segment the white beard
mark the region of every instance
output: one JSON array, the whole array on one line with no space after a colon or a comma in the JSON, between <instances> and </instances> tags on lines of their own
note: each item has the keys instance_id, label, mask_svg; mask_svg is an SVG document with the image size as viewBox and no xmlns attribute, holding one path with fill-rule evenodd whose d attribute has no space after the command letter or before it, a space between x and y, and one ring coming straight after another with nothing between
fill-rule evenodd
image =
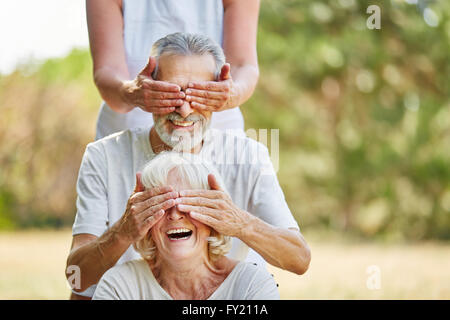
<instances>
[{"instance_id":1,"label":"white beard","mask_svg":"<svg viewBox=\"0 0 450 320\"><path fill-rule=\"evenodd\" d=\"M175 151L180 152L189 152L195 147L201 143L210 125L210 119L208 120L201 115L200 123L201 127L197 128L192 133L181 129L175 130L170 134L165 130L162 124L166 121L168 117L160 118L155 123L155 129L161 140Z\"/></svg>"}]
</instances>

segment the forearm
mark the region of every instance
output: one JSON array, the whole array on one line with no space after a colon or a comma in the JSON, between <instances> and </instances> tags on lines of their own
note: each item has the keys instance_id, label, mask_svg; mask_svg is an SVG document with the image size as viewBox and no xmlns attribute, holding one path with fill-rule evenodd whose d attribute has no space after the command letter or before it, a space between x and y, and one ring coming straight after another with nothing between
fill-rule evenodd
<instances>
[{"instance_id":1,"label":"forearm","mask_svg":"<svg viewBox=\"0 0 450 320\"><path fill-rule=\"evenodd\" d=\"M94 80L97 87L103 99L108 105L113 110L120 113L126 113L132 110L135 107L124 100L122 93L126 87L126 83L129 82L127 72L114 70L113 68L107 66L94 70Z\"/></svg>"},{"instance_id":2,"label":"forearm","mask_svg":"<svg viewBox=\"0 0 450 320\"><path fill-rule=\"evenodd\" d=\"M132 243L120 236L115 225L109 230L107 231L100 237L72 250L67 260L67 266L74 265L80 267L80 288L74 288L75 291L82 292L92 285L97 283L105 272L116 264L119 259Z\"/></svg>"},{"instance_id":3,"label":"forearm","mask_svg":"<svg viewBox=\"0 0 450 320\"><path fill-rule=\"evenodd\" d=\"M242 234L239 238L251 248L257 252L269 263L279 268L293 272L297 274L302 274L306 272L309 266L311 257L309 247L300 233L296 231L282 228L278 228L271 225L254 216L249 214L250 218L248 223L242 232Z\"/></svg>"},{"instance_id":4,"label":"forearm","mask_svg":"<svg viewBox=\"0 0 450 320\"><path fill-rule=\"evenodd\" d=\"M259 70L257 66L252 64L247 64L237 67L233 67L232 71L232 75L235 89L233 95L233 107L239 106L246 102L252 95L256 87L258 81L259 75Z\"/></svg>"}]
</instances>

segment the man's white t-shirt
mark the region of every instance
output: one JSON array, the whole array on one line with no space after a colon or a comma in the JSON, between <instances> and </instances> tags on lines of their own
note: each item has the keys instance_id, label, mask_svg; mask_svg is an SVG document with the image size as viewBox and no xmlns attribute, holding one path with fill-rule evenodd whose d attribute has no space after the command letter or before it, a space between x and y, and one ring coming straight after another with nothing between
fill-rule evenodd
<instances>
[{"instance_id":1,"label":"man's white t-shirt","mask_svg":"<svg viewBox=\"0 0 450 320\"><path fill-rule=\"evenodd\" d=\"M77 212L73 228L73 235L85 233L100 236L122 217L125 211L128 199L133 192L136 182L136 173L141 172L147 163L156 156L152 149L149 139L150 128L135 128L116 133L87 145L82 161L77 182ZM201 151L198 155L204 157L215 166L221 175L227 190L235 205L274 226L284 228L299 228L289 209L273 168L267 148L263 144L246 137L215 129L210 129L206 134ZM248 252L248 246L238 239L233 237L231 249L227 256L236 260L244 260ZM131 260L139 259L140 256L131 245L118 261L118 265Z\"/></svg>"},{"instance_id":2,"label":"man's white t-shirt","mask_svg":"<svg viewBox=\"0 0 450 320\"><path fill-rule=\"evenodd\" d=\"M141 259L126 262L109 269L102 277L98 284L92 300L174 300L158 283L146 261ZM239 262L222 283L207 300L279 300L280 298L276 283L271 275L263 268L247 262Z\"/></svg>"}]
</instances>

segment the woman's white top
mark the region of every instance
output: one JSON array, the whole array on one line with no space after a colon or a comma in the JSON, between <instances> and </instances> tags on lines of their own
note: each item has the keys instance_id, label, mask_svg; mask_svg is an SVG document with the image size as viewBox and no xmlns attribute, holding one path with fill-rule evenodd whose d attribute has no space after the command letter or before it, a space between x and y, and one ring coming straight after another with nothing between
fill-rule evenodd
<instances>
[{"instance_id":1,"label":"woman's white top","mask_svg":"<svg viewBox=\"0 0 450 320\"><path fill-rule=\"evenodd\" d=\"M223 15L224 11L222 0L123 0L122 6L124 23L124 28L123 32L126 61L131 80L135 78L138 73L145 67L148 61L153 43L166 35L176 32L198 33L207 35L222 46L223 28ZM115 132L138 127L150 127L153 123L152 114L144 111L138 107L125 114L118 113L112 110L104 101L101 106L97 121L96 140ZM243 131L244 127L243 117L239 108L235 108L212 114L211 126L220 129L239 129Z\"/></svg>"},{"instance_id":2,"label":"woman's white top","mask_svg":"<svg viewBox=\"0 0 450 320\"><path fill-rule=\"evenodd\" d=\"M98 284L92 300L174 300L159 284L153 274L149 266L145 260L140 259L130 261L112 268L105 273ZM245 262L239 262L218 288L217 288L207 300L276 300L280 299L279 293L275 282L272 276L264 269L256 265Z\"/></svg>"}]
</instances>

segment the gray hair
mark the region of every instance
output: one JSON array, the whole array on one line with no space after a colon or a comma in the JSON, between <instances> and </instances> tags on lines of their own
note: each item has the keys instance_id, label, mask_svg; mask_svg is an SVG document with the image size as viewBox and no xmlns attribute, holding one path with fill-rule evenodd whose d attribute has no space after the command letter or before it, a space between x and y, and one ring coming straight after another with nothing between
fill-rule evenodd
<instances>
[{"instance_id":1,"label":"gray hair","mask_svg":"<svg viewBox=\"0 0 450 320\"><path fill-rule=\"evenodd\" d=\"M157 59L157 64L152 74L152 78L156 79L158 75L158 62L160 57L164 54L179 55L183 56L211 54L215 60L216 68L214 76L218 79L222 68L226 61L224 53L220 45L219 45L213 40L205 35L177 32L168 35L156 41L153 45L151 51L151 56L153 56Z\"/></svg>"},{"instance_id":2,"label":"gray hair","mask_svg":"<svg viewBox=\"0 0 450 320\"><path fill-rule=\"evenodd\" d=\"M150 161L143 170L141 178L142 184L147 188L159 187L167 184L167 179L170 171L176 169L181 179L187 182L192 189L200 189L209 190L208 175L213 174L222 190L228 194L224 186L222 178L214 166L201 157L192 153L162 152ZM211 235L208 239L208 247L209 257L213 260L227 253L231 247L231 237L223 235L212 229ZM152 239L150 230L145 237L134 244L134 248L139 252L144 259L151 260L156 256L156 248Z\"/></svg>"}]
</instances>

